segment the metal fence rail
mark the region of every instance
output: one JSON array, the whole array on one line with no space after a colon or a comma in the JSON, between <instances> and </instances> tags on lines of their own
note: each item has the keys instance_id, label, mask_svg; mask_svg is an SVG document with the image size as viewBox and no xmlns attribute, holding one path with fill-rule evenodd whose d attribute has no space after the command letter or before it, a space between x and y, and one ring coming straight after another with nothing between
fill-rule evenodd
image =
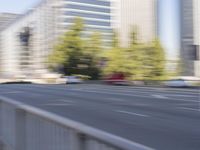
<instances>
[{"instance_id":1,"label":"metal fence rail","mask_svg":"<svg viewBox=\"0 0 200 150\"><path fill-rule=\"evenodd\" d=\"M93 128L71 120L37 108L18 102L14 100L3 97L0 97L0 150L150 150L150 148L144 146L124 139Z\"/></svg>"}]
</instances>

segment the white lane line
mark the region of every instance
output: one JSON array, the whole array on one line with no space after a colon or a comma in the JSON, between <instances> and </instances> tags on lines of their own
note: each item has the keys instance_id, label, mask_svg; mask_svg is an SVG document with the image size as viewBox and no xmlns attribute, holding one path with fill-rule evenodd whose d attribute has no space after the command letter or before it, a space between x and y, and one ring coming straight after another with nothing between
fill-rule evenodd
<instances>
[{"instance_id":1,"label":"white lane line","mask_svg":"<svg viewBox=\"0 0 200 150\"><path fill-rule=\"evenodd\" d=\"M74 91L78 91L90 93L105 94L113 95L128 96L137 97L146 98L150 98L150 96L148 95L142 95L130 94L118 93L104 92L106 91L102 92L104 91L98 91L92 90L94 91L80 90L71 90ZM199 102L196 100L189 100L181 99L173 98L171 99L167 97L165 97L165 100L172 101L176 101L174 100L179 101L194 102ZM157 96L158 101L159 100L164 99L162 98L158 98Z\"/></svg>"},{"instance_id":2,"label":"white lane line","mask_svg":"<svg viewBox=\"0 0 200 150\"><path fill-rule=\"evenodd\" d=\"M6 92L0 92L0 94L12 94L23 93L23 91L10 91Z\"/></svg>"},{"instance_id":3,"label":"white lane line","mask_svg":"<svg viewBox=\"0 0 200 150\"><path fill-rule=\"evenodd\" d=\"M168 99L168 97L161 95L157 95L153 94L155 95L150 95L156 98L164 99Z\"/></svg>"},{"instance_id":4,"label":"white lane line","mask_svg":"<svg viewBox=\"0 0 200 150\"><path fill-rule=\"evenodd\" d=\"M141 114L127 111L119 110L118 110L115 112L122 113L136 116L145 117L150 117L147 115Z\"/></svg>"},{"instance_id":5,"label":"white lane line","mask_svg":"<svg viewBox=\"0 0 200 150\"><path fill-rule=\"evenodd\" d=\"M196 106L196 103L190 103L186 102L188 103L181 103L175 104L178 106Z\"/></svg>"},{"instance_id":6,"label":"white lane line","mask_svg":"<svg viewBox=\"0 0 200 150\"><path fill-rule=\"evenodd\" d=\"M46 104L41 104L44 106L69 106L74 104L62 103L48 103Z\"/></svg>"},{"instance_id":7,"label":"white lane line","mask_svg":"<svg viewBox=\"0 0 200 150\"><path fill-rule=\"evenodd\" d=\"M118 92L122 94L136 94L134 93L140 94L138 93L145 94L160 95L162 95L162 97L158 96L155 97L162 98L169 96L170 98L170 96L172 97L176 96L177 97L192 97L190 98L194 97L195 98L199 96L195 94L191 95L187 94L189 95L184 94L180 94L180 92L177 94L169 94L165 92L148 91L140 91L136 90L128 91L130 90L122 91L116 90L106 89L102 89L98 91L107 92L114 92L114 93ZM83 90L88 90L92 91L91 90L95 91L95 89L85 89ZM172 92L175 93L177 92Z\"/></svg>"},{"instance_id":8,"label":"white lane line","mask_svg":"<svg viewBox=\"0 0 200 150\"><path fill-rule=\"evenodd\" d=\"M194 111L196 111L200 112L200 109L196 109L185 107L178 107L176 108L182 109Z\"/></svg>"},{"instance_id":9,"label":"white lane line","mask_svg":"<svg viewBox=\"0 0 200 150\"><path fill-rule=\"evenodd\" d=\"M170 96L183 97L198 97L198 95L186 95L182 94L184 95L178 94L162 94L166 96Z\"/></svg>"},{"instance_id":10,"label":"white lane line","mask_svg":"<svg viewBox=\"0 0 200 150\"><path fill-rule=\"evenodd\" d=\"M56 101L68 103L72 104L73 103L74 105L75 102L71 100L59 99L61 100L56 100Z\"/></svg>"},{"instance_id":11,"label":"white lane line","mask_svg":"<svg viewBox=\"0 0 200 150\"><path fill-rule=\"evenodd\" d=\"M106 99L110 101L120 102L124 102L124 100L119 98L110 97Z\"/></svg>"}]
</instances>

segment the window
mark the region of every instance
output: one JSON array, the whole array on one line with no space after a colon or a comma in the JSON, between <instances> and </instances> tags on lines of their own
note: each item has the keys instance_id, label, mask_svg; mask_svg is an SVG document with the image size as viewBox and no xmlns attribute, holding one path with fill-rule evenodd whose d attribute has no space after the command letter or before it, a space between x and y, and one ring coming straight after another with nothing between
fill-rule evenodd
<instances>
[{"instance_id":1,"label":"window","mask_svg":"<svg viewBox=\"0 0 200 150\"><path fill-rule=\"evenodd\" d=\"M110 9L108 8L101 8L89 6L84 6L72 4L67 4L65 7L65 8L74 9L82 10L91 11L97 12L110 13Z\"/></svg>"},{"instance_id":2,"label":"window","mask_svg":"<svg viewBox=\"0 0 200 150\"><path fill-rule=\"evenodd\" d=\"M111 16L107 15L99 14L95 14L82 12L68 11L66 11L65 14L70 16L74 16L77 17L75 16L79 17L86 18L84 17L89 18L102 19L106 20L110 20L111 18Z\"/></svg>"},{"instance_id":3,"label":"window","mask_svg":"<svg viewBox=\"0 0 200 150\"><path fill-rule=\"evenodd\" d=\"M66 0L69 1L74 2L83 3L95 5L108 6L110 6L110 2L108 1L92 0Z\"/></svg>"}]
</instances>

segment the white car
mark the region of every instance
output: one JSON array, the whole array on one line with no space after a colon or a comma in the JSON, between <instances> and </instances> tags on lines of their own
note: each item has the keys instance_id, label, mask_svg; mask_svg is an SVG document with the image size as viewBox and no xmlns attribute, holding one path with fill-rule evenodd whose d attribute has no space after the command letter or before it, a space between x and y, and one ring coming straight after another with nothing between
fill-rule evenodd
<instances>
[{"instance_id":1,"label":"white car","mask_svg":"<svg viewBox=\"0 0 200 150\"><path fill-rule=\"evenodd\" d=\"M170 80L166 82L165 83L166 86L171 87L190 87L191 86L186 80L182 79L174 79Z\"/></svg>"},{"instance_id":2,"label":"white car","mask_svg":"<svg viewBox=\"0 0 200 150\"><path fill-rule=\"evenodd\" d=\"M78 84L83 83L83 80L78 76L67 76L66 79L66 84Z\"/></svg>"}]
</instances>

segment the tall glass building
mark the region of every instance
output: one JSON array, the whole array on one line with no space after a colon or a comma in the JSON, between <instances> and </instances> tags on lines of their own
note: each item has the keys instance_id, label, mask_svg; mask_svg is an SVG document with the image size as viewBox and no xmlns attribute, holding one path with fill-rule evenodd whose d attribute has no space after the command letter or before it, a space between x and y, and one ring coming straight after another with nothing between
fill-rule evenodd
<instances>
[{"instance_id":1,"label":"tall glass building","mask_svg":"<svg viewBox=\"0 0 200 150\"><path fill-rule=\"evenodd\" d=\"M199 28L200 20L200 4L199 0L183 0L181 1L180 2L181 9L180 15L181 13L181 22L180 26L181 30L181 38L180 36L181 44L181 48L180 53L183 64L183 75L188 76L195 76L200 77L200 32Z\"/></svg>"},{"instance_id":2,"label":"tall glass building","mask_svg":"<svg viewBox=\"0 0 200 150\"><path fill-rule=\"evenodd\" d=\"M86 36L90 34L92 33L90 32L99 32L102 36L103 41L106 42L103 44L109 45L112 33L111 22L111 1L109 0L64 0L62 4L62 23L64 31L67 27L73 23L74 18L79 17L83 19L85 27L85 32L84 32Z\"/></svg>"},{"instance_id":3,"label":"tall glass building","mask_svg":"<svg viewBox=\"0 0 200 150\"><path fill-rule=\"evenodd\" d=\"M137 39L142 42L146 43L150 42L156 38L157 30L157 0L115 0L115 6L112 6L116 9L113 9L114 15L113 14L114 20L113 25L116 31L118 32L119 36L120 45L123 47L126 47L130 45L130 34L133 30L133 29L137 30Z\"/></svg>"},{"instance_id":4,"label":"tall glass building","mask_svg":"<svg viewBox=\"0 0 200 150\"><path fill-rule=\"evenodd\" d=\"M104 46L108 48L111 43L112 28L111 25L111 9L111 0L42 0L38 5L24 14L14 22L5 28L0 34L5 38L0 39L3 43L0 45L1 59L2 69L0 73L7 75L23 75L30 72L32 74L39 74L48 72L48 65L46 62L47 58L60 36L64 34L74 22L73 20L77 17L82 18L84 22L85 28L83 33L85 38L89 37L92 33L97 32L101 34ZM26 37L28 33L28 41L24 43L24 34ZM26 28L30 32L25 32Z\"/></svg>"}]
</instances>

